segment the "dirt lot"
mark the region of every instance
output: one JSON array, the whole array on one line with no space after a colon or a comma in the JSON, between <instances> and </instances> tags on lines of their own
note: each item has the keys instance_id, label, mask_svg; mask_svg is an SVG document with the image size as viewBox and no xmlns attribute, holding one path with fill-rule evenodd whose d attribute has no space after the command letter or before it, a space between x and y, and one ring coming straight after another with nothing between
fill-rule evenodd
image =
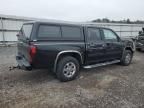
<instances>
[{"instance_id":1,"label":"dirt lot","mask_svg":"<svg viewBox=\"0 0 144 108\"><path fill-rule=\"evenodd\" d=\"M37 70L29 72L16 69L12 71L9 71L9 67L16 64L15 60L16 48L14 47L0 47L0 108L58 108L62 108L66 107L71 108L71 107L75 108L79 107L84 108L144 108L144 53L136 52L132 63L130 66L124 67L117 64L88 70L82 70L79 78L75 80L70 82L64 83L59 82L52 73L45 70Z\"/></svg>"}]
</instances>

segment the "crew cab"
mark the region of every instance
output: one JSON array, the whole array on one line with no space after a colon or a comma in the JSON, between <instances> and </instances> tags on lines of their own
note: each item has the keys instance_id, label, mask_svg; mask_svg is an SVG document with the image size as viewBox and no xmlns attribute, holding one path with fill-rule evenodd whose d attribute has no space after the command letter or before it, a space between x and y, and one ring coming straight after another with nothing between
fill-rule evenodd
<instances>
[{"instance_id":1,"label":"crew cab","mask_svg":"<svg viewBox=\"0 0 144 108\"><path fill-rule=\"evenodd\" d=\"M119 36L112 30L107 28L98 27L95 25L84 24L80 24L64 22L47 22L35 21L37 22L32 22L24 23L18 35L17 34L18 40L18 45L17 43L18 51L16 58L18 65L21 69L29 70L36 69L42 69L46 68L49 69L55 73L60 81L69 81L74 79L78 76L80 68L92 68L100 66L108 65L109 64L120 63L125 66L128 66L131 62L133 57L134 51L134 45L132 41L125 41L121 40Z\"/></svg>"}]
</instances>

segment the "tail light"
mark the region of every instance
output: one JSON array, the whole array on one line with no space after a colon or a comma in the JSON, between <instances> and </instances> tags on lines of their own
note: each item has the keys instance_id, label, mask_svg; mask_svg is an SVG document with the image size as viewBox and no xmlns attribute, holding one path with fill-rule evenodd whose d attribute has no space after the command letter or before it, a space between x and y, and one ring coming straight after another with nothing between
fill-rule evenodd
<instances>
[{"instance_id":1,"label":"tail light","mask_svg":"<svg viewBox=\"0 0 144 108\"><path fill-rule=\"evenodd\" d=\"M32 45L30 47L30 62L32 62L34 57L35 57L37 51L36 46Z\"/></svg>"}]
</instances>

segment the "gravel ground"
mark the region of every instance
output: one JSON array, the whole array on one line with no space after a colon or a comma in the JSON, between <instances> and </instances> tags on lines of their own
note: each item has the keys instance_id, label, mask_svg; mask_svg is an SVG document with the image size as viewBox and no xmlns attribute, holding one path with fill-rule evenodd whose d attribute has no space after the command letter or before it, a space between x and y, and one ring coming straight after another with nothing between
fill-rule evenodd
<instances>
[{"instance_id":1,"label":"gravel ground","mask_svg":"<svg viewBox=\"0 0 144 108\"><path fill-rule=\"evenodd\" d=\"M64 83L58 81L52 73L45 70L25 71L16 69L9 72L9 67L15 65L16 63L15 59L16 49L15 47L0 47L0 108L66 108L79 108L77 107L84 108L144 108L144 53L136 52L133 60L131 66L122 66L117 64L88 70L82 70L79 78L73 81Z\"/></svg>"}]
</instances>

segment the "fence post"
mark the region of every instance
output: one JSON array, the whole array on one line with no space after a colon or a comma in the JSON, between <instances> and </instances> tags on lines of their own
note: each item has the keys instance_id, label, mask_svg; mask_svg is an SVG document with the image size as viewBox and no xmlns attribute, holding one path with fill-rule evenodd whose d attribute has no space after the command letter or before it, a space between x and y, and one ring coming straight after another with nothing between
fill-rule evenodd
<instances>
[{"instance_id":1,"label":"fence post","mask_svg":"<svg viewBox=\"0 0 144 108\"><path fill-rule=\"evenodd\" d=\"M1 16L1 21L2 29L2 33L3 41L2 39L3 43L4 44L5 44L5 40L4 31L3 20Z\"/></svg>"},{"instance_id":2,"label":"fence post","mask_svg":"<svg viewBox=\"0 0 144 108\"><path fill-rule=\"evenodd\" d=\"M122 26L120 24L120 38L121 36L121 28Z\"/></svg>"},{"instance_id":3,"label":"fence post","mask_svg":"<svg viewBox=\"0 0 144 108\"><path fill-rule=\"evenodd\" d=\"M133 33L133 25L131 25L131 35L133 38L132 34L133 35L132 31Z\"/></svg>"}]
</instances>

